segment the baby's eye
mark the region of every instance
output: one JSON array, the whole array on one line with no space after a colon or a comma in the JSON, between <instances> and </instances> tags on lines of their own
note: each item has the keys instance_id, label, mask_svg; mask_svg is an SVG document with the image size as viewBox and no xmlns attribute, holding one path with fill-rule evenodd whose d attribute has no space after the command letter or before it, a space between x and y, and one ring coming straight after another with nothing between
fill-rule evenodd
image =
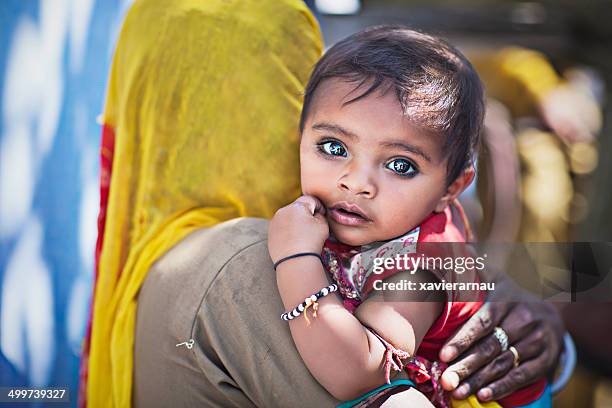
<instances>
[{"instance_id":1,"label":"baby's eye","mask_svg":"<svg viewBox=\"0 0 612 408\"><path fill-rule=\"evenodd\" d=\"M341 143L334 141L328 141L319 144L319 148L325 153L329 155L347 157L347 151Z\"/></svg>"},{"instance_id":2,"label":"baby's eye","mask_svg":"<svg viewBox=\"0 0 612 408\"><path fill-rule=\"evenodd\" d=\"M395 159L388 163L385 167L390 169L396 173L402 176L415 176L418 172L417 168L409 161L404 159Z\"/></svg>"}]
</instances>

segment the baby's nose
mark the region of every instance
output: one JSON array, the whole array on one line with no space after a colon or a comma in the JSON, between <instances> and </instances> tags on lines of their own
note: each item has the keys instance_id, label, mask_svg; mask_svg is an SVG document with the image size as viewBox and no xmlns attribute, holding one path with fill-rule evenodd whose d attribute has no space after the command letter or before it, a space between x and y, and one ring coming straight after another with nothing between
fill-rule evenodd
<instances>
[{"instance_id":1,"label":"baby's nose","mask_svg":"<svg viewBox=\"0 0 612 408\"><path fill-rule=\"evenodd\" d=\"M371 178L367 173L362 171L363 172L351 172L346 174L338 180L338 187L343 191L369 198L373 198L376 193L376 188L374 183Z\"/></svg>"}]
</instances>

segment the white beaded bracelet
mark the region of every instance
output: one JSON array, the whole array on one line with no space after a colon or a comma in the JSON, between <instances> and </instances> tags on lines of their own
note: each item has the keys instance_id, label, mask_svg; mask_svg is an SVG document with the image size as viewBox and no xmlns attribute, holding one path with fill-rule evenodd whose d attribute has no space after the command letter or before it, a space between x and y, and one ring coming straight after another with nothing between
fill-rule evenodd
<instances>
[{"instance_id":1,"label":"white beaded bracelet","mask_svg":"<svg viewBox=\"0 0 612 408\"><path fill-rule=\"evenodd\" d=\"M300 304L296 307L290 312L286 312L281 315L281 319L287 321L291 320L297 317L301 314L305 312L310 306L313 306L313 317L317 318L316 317L318 306L318 300L323 297L327 296L329 294L338 290L338 286L336 284L332 284L328 286L323 288L318 292L308 297ZM307 323L311 323L306 315L305 315Z\"/></svg>"}]
</instances>

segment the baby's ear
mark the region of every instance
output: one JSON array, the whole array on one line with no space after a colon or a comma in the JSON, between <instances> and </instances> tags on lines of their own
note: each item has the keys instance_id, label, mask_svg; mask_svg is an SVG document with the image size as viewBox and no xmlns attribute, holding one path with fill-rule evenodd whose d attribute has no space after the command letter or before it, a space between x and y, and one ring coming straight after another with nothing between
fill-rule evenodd
<instances>
[{"instance_id":1,"label":"baby's ear","mask_svg":"<svg viewBox=\"0 0 612 408\"><path fill-rule=\"evenodd\" d=\"M437 212L443 212L448 205L455 199L471 184L474 179L475 175L475 170L473 165L471 165L463 171L447 188L445 195L441 198L436 207L434 211Z\"/></svg>"}]
</instances>

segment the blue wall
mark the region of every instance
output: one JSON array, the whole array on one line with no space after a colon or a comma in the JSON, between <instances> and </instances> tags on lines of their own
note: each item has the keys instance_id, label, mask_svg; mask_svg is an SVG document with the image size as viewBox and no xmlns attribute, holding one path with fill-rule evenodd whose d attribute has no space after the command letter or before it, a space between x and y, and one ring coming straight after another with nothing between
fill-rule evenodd
<instances>
[{"instance_id":1,"label":"blue wall","mask_svg":"<svg viewBox=\"0 0 612 408\"><path fill-rule=\"evenodd\" d=\"M120 28L121 20L130 2L117 0L1 0L0 5L0 385L58 386L70 388L72 405L76 403L79 357L86 324L93 277L93 265L99 193L98 189L100 128L95 119L103 108L104 92L114 44Z\"/></svg>"}]
</instances>

